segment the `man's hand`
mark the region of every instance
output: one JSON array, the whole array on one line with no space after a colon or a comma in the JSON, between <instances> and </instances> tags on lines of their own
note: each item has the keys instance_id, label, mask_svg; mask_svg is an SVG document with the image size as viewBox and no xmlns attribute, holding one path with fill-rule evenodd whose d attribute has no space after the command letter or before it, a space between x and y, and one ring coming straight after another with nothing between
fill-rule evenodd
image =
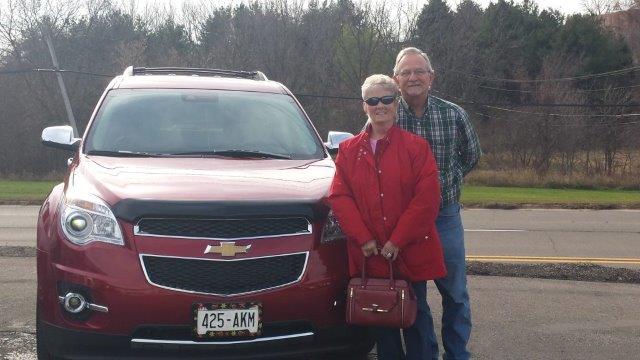
<instances>
[{"instance_id":1,"label":"man's hand","mask_svg":"<svg viewBox=\"0 0 640 360\"><path fill-rule=\"evenodd\" d=\"M361 248L364 256L367 257L378 254L377 243L375 239L366 242Z\"/></svg>"},{"instance_id":2,"label":"man's hand","mask_svg":"<svg viewBox=\"0 0 640 360\"><path fill-rule=\"evenodd\" d=\"M386 242L386 243L381 251L381 254L388 260L394 261L397 257L400 250L400 248L398 247L390 241Z\"/></svg>"}]
</instances>

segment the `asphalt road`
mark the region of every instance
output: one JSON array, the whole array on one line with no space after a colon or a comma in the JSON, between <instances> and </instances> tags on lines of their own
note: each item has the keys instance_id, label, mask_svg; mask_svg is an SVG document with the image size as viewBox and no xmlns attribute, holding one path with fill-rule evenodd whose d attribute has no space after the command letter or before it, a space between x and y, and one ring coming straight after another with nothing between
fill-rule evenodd
<instances>
[{"instance_id":1,"label":"asphalt road","mask_svg":"<svg viewBox=\"0 0 640 360\"><path fill-rule=\"evenodd\" d=\"M640 351L640 314L637 310L640 296L640 285L495 277L470 276L469 281L475 325L470 346L476 359L635 359ZM615 259L640 259L640 211L538 210L488 210L470 209L463 211L468 257L476 259L504 256L501 261L519 262L526 256L539 257L534 262L550 261L559 257L588 259L603 258L611 265ZM0 359L36 359L34 355L35 258L31 257L0 257ZM0 246L35 246L35 226L38 206L0 206ZM437 323L440 313L439 298L431 285L429 297Z\"/></svg>"},{"instance_id":2,"label":"asphalt road","mask_svg":"<svg viewBox=\"0 0 640 360\"><path fill-rule=\"evenodd\" d=\"M572 262L565 259L574 259L578 262L591 262L605 265L635 267L640 266L640 210L572 210L550 209L495 210L483 209L469 209L463 211L467 254L471 260L485 259L496 261L495 256L505 256L504 261L516 262L527 261L526 257L540 257L535 262L554 262L557 257L565 258L562 262Z\"/></svg>"},{"instance_id":3,"label":"asphalt road","mask_svg":"<svg viewBox=\"0 0 640 360\"><path fill-rule=\"evenodd\" d=\"M462 211L465 230L467 254L471 260L518 262L591 262L606 265L635 267L640 266L640 210L571 210L549 209L496 210L484 209L466 209ZM38 206L0 206L0 246L35 246L35 229Z\"/></svg>"},{"instance_id":4,"label":"asphalt road","mask_svg":"<svg viewBox=\"0 0 640 360\"><path fill-rule=\"evenodd\" d=\"M37 218L39 207L35 206L5 205L0 205L0 246L31 246L35 247Z\"/></svg>"},{"instance_id":5,"label":"asphalt road","mask_svg":"<svg viewBox=\"0 0 640 360\"><path fill-rule=\"evenodd\" d=\"M640 294L640 285L512 278L470 276L469 283L473 311L474 327L470 346L474 359L636 359L640 351L640 313L638 309ZM34 316L36 284L35 257L15 258L0 257L0 320L0 359L15 360L35 359L35 344L34 340L35 320ZM438 327L440 314L439 296L431 283L428 296Z\"/></svg>"}]
</instances>

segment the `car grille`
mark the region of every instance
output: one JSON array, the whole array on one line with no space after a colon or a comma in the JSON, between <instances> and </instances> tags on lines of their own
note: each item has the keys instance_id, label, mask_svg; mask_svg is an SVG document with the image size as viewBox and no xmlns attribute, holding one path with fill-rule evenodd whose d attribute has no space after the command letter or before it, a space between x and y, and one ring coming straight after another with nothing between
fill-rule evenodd
<instances>
[{"instance_id":1,"label":"car grille","mask_svg":"<svg viewBox=\"0 0 640 360\"><path fill-rule=\"evenodd\" d=\"M264 237L289 235L310 233L310 228L308 220L302 217L291 217L293 218L233 219L158 219L152 218L140 220L136 227L136 234L145 235L155 235L177 237L210 238L215 239L231 239Z\"/></svg>"},{"instance_id":2,"label":"car grille","mask_svg":"<svg viewBox=\"0 0 640 360\"><path fill-rule=\"evenodd\" d=\"M293 283L301 279L306 263L307 253L292 254L248 259L230 260L214 260L141 255L142 263L149 281L155 285L176 290L218 295L234 295L264 290Z\"/></svg>"}]
</instances>

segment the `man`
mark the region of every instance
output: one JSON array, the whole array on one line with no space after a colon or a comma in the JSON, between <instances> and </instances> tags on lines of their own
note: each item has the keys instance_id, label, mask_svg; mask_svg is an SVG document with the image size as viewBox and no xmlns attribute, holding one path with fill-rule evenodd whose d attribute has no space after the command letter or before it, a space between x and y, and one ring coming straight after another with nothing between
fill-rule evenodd
<instances>
[{"instance_id":1,"label":"man","mask_svg":"<svg viewBox=\"0 0 640 360\"><path fill-rule=\"evenodd\" d=\"M409 47L398 52L394 69L394 79L400 89L402 98L398 107L398 126L423 137L429 142L437 162L442 195L440 211L436 224L444 252L445 262L448 274L445 278L434 280L442 298L443 311L442 326L442 338L445 359L465 360L471 358L467 346L471 331L471 313L466 281L466 271L463 227L461 222L459 201L461 184L464 176L476 165L481 154L478 138L466 113L462 108L452 103L430 95L431 86L435 77L435 73L427 55L417 48ZM431 316L429 316L431 322L428 337L436 359L438 352L438 346Z\"/></svg>"}]
</instances>

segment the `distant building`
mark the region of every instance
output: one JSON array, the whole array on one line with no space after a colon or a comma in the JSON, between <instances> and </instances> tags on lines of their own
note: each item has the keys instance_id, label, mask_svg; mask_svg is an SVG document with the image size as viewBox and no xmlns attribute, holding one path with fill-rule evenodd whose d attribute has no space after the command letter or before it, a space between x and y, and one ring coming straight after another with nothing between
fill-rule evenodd
<instances>
[{"instance_id":1,"label":"distant building","mask_svg":"<svg viewBox=\"0 0 640 360\"><path fill-rule=\"evenodd\" d=\"M627 42L631 50L635 65L640 65L640 6L638 7L622 11L618 11L601 15L604 25L623 37Z\"/></svg>"}]
</instances>

